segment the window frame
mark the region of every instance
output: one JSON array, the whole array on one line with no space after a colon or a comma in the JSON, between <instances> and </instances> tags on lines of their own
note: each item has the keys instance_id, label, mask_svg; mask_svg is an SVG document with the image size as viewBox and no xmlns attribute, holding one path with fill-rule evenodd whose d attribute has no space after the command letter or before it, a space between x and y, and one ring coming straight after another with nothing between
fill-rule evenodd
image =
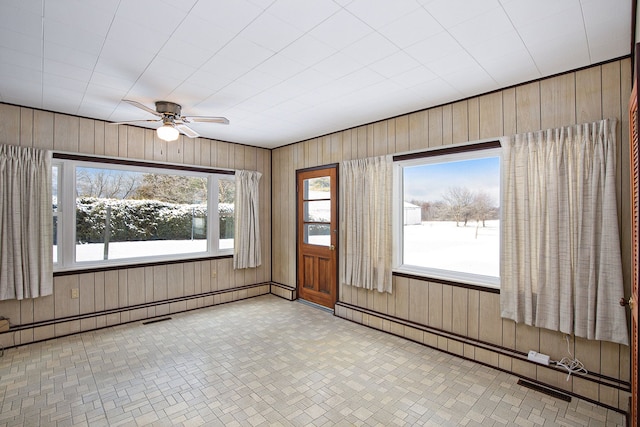
<instances>
[{"instance_id":1,"label":"window frame","mask_svg":"<svg viewBox=\"0 0 640 427\"><path fill-rule=\"evenodd\" d=\"M457 283L495 290L500 290L500 277L469 273L465 272L404 264L404 167L450 162L454 162L491 157L499 157L500 169L502 169L502 153L499 141L492 140L479 141L436 148L424 151L394 156L393 175L393 238L394 242L393 255L393 272L402 275L421 277L447 283ZM502 236L502 211L500 208L499 213L499 241ZM502 206L502 195L500 190L499 205ZM502 188L502 173L500 173L500 188ZM501 246L499 246L499 264L501 256Z\"/></svg>"},{"instance_id":2,"label":"window frame","mask_svg":"<svg viewBox=\"0 0 640 427\"><path fill-rule=\"evenodd\" d=\"M220 202L219 181L224 179L235 183L235 172L228 170L138 161L106 157L100 157L53 153L52 167L58 167L58 205L57 212L52 212L57 218L57 262L52 265L54 273L70 271L103 269L195 259L206 259L233 255L233 248L220 249L220 220L218 206ZM207 178L207 246L206 251L102 260L76 261L76 167L87 167L147 173L169 174Z\"/></svg>"}]
</instances>

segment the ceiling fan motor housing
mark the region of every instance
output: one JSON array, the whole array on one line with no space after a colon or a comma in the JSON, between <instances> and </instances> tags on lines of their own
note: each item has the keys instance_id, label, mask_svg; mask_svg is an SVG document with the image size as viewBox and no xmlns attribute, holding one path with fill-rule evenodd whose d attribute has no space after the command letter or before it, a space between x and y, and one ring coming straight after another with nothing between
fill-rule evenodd
<instances>
[{"instance_id":1,"label":"ceiling fan motor housing","mask_svg":"<svg viewBox=\"0 0 640 427\"><path fill-rule=\"evenodd\" d=\"M181 105L172 102L166 101L155 101L156 110L158 113L170 115L174 117L180 117L181 111Z\"/></svg>"}]
</instances>

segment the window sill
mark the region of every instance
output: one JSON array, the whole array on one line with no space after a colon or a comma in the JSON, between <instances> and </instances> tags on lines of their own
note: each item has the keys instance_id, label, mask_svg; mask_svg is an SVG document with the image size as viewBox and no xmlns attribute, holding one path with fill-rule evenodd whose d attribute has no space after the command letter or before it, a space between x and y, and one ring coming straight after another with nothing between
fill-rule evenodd
<instances>
[{"instance_id":1,"label":"window sill","mask_svg":"<svg viewBox=\"0 0 640 427\"><path fill-rule=\"evenodd\" d=\"M55 277L68 275L92 273L118 270L134 268L149 267L184 263L222 259L233 258L233 253L226 253L213 256L209 255L198 257L174 258L162 260L134 261L128 260L128 262L103 264L99 265L94 264L86 266L77 265L63 269L58 269L54 266L53 276Z\"/></svg>"},{"instance_id":2,"label":"window sill","mask_svg":"<svg viewBox=\"0 0 640 427\"><path fill-rule=\"evenodd\" d=\"M448 275L439 274L435 271L417 268L412 268L404 266L393 269L393 275L397 277L403 277L423 281L443 284L477 290L484 292L495 293L500 293L499 279L491 277L459 274L457 275L446 274Z\"/></svg>"}]
</instances>

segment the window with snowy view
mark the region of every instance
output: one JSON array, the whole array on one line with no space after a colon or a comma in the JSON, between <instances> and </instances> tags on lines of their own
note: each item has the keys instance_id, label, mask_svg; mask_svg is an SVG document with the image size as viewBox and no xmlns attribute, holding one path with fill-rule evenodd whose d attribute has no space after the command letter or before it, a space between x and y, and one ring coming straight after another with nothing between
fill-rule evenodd
<instances>
[{"instance_id":1,"label":"window with snowy view","mask_svg":"<svg viewBox=\"0 0 640 427\"><path fill-rule=\"evenodd\" d=\"M399 162L401 186L397 209L401 211L400 235L398 269L413 273L446 280L497 287L499 286L500 252L500 160L499 148L469 152L431 156Z\"/></svg>"},{"instance_id":2,"label":"window with snowy view","mask_svg":"<svg viewBox=\"0 0 640 427\"><path fill-rule=\"evenodd\" d=\"M185 170L181 170L69 160L54 160L54 175L61 179L54 179L54 223L57 236L54 240L54 261L57 269L117 263L138 262L179 258L231 254L233 246L234 181L232 175L223 175Z\"/></svg>"}]
</instances>

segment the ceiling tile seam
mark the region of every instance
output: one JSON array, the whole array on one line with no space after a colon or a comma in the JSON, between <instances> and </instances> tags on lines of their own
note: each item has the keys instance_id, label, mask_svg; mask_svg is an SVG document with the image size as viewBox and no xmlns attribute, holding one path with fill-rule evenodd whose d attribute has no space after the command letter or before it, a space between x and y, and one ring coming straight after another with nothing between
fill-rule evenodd
<instances>
[{"instance_id":1,"label":"ceiling tile seam","mask_svg":"<svg viewBox=\"0 0 640 427\"><path fill-rule=\"evenodd\" d=\"M223 90L238 80L257 68L257 67L278 54L279 53L265 47L264 48L274 53L247 71L238 76L227 84L218 89L218 90L194 105L196 107L210 100ZM203 64L205 64L211 60L221 51L233 41L237 39L248 27L267 12L267 11L275 2L274 0L268 7L264 9L252 20L248 23L206 60ZM192 76L202 68L202 66L200 66L182 81L181 85L186 83ZM231 109L245 101L241 101L230 106ZM177 87L170 92L170 96L177 88ZM270 87L264 90L270 89Z\"/></svg>"},{"instance_id":2,"label":"ceiling tile seam","mask_svg":"<svg viewBox=\"0 0 640 427\"><path fill-rule=\"evenodd\" d=\"M261 65L272 58L277 56L285 49L295 43L299 38L292 41L273 54L244 73L238 76L233 80L206 98L194 105L196 107L214 98L220 92L251 72L257 69ZM264 13L277 2L274 1L266 8L253 20L237 33L235 37L228 42L225 46L237 37L240 36L243 31ZM337 14L340 10L339 8L338 10L306 31L303 35L308 35L312 37L310 34L313 30L326 21ZM257 96L283 83L281 81L264 89L253 96ZM308 70L311 69L321 61L319 61L304 68L294 76ZM230 108L234 108L247 101L247 99L237 102L236 104L230 105ZM212 59L217 53L217 52L208 59ZM293 61L298 62L293 59L289 58ZM224 46L217 51L219 52ZM292 76L287 79L291 79L293 76ZM281 103L287 102L286 100ZM301 62L300 65L304 65ZM190 75L187 79L191 77Z\"/></svg>"},{"instance_id":3,"label":"ceiling tile seam","mask_svg":"<svg viewBox=\"0 0 640 427\"><path fill-rule=\"evenodd\" d=\"M82 107L86 95L90 85L93 79L96 68L105 45L113 24L116 18L118 10L120 9L121 1L123 0L119 0L106 33L99 51L97 55L91 71L91 74L87 80L87 81L82 97L76 110L76 115L78 115ZM114 112L118 105L117 103L110 115ZM44 67L43 72L44 74Z\"/></svg>"},{"instance_id":4,"label":"ceiling tile seam","mask_svg":"<svg viewBox=\"0 0 640 427\"><path fill-rule=\"evenodd\" d=\"M582 19L582 26L587 46L587 48L589 59L589 64L593 63L590 46L589 39L586 27L586 22L584 14L584 10L582 2L582 0L579 1L581 15Z\"/></svg>"},{"instance_id":5,"label":"ceiling tile seam","mask_svg":"<svg viewBox=\"0 0 640 427\"><path fill-rule=\"evenodd\" d=\"M417 58L405 49L398 46L392 42L399 50L403 52L418 63L424 67L431 73L439 78L442 78L438 74L434 72L432 68ZM427 10L424 4L420 4L421 8L434 19L434 21L438 23L443 30L446 30L444 26ZM407 48L413 46L421 42L419 41L407 46Z\"/></svg>"},{"instance_id":6,"label":"ceiling tile seam","mask_svg":"<svg viewBox=\"0 0 640 427\"><path fill-rule=\"evenodd\" d=\"M532 54L519 31L517 27L506 10L503 4L503 0L498 0L498 2L515 31L517 35L528 54L537 71L539 76L544 76L540 69Z\"/></svg>"},{"instance_id":7,"label":"ceiling tile seam","mask_svg":"<svg viewBox=\"0 0 640 427\"><path fill-rule=\"evenodd\" d=\"M497 87L501 84L494 78L492 74L487 71L478 61L475 56L470 53L465 47L449 30L449 29L444 26L430 11L425 8L425 5L420 5L425 11L427 13L431 16L458 45L483 71L487 74ZM444 80L446 76L442 76L434 72L439 77Z\"/></svg>"},{"instance_id":8,"label":"ceiling tile seam","mask_svg":"<svg viewBox=\"0 0 640 427\"><path fill-rule=\"evenodd\" d=\"M172 32L167 36L163 44L158 49L154 55L147 64L133 83L125 95L125 100L132 89L137 84L140 79L149 68L156 58L158 58L159 54L164 47L167 43L171 39L178 28L182 25L189 15L197 3L196 1L189 10L189 11L185 13L181 21L174 27ZM112 115L120 104L119 102L111 114ZM117 13L117 9L114 15L114 20ZM119 0L118 9L120 5L121 0Z\"/></svg>"},{"instance_id":9,"label":"ceiling tile seam","mask_svg":"<svg viewBox=\"0 0 640 427\"><path fill-rule=\"evenodd\" d=\"M335 3L339 6L346 12L359 21L368 27L374 32L392 44L398 51L406 54L411 58L426 68L430 72L436 75L431 69L390 39L375 28L345 7ZM343 78L353 74L363 69L366 69L380 76L385 80L389 81L393 81L393 78L389 78L370 68L370 65L379 61L375 61L372 63L363 65L362 67L349 73L342 77ZM367 36L364 36L343 48L337 52L343 52L345 49L361 40ZM406 14L391 22L394 22L411 13L412 12ZM364 87L370 87L376 83ZM419 6L424 9L423 5ZM441 27L443 26L438 22ZM414 68L420 67L418 66Z\"/></svg>"}]
</instances>

